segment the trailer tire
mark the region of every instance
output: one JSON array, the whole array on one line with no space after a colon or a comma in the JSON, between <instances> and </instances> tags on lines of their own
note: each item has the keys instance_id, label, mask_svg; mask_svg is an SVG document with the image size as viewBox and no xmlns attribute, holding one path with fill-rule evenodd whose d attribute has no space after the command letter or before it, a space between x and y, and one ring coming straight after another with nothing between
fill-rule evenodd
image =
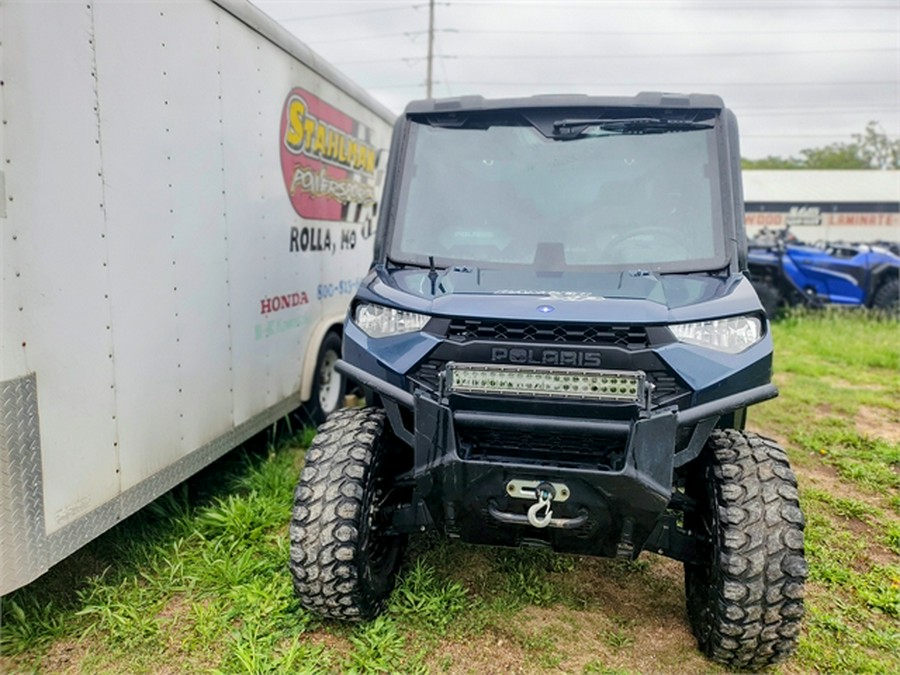
<instances>
[{"instance_id":1,"label":"trailer tire","mask_svg":"<svg viewBox=\"0 0 900 675\"><path fill-rule=\"evenodd\" d=\"M350 621L370 620L381 611L392 590L405 541L401 536L386 534L379 521L379 505L376 501L389 464L385 460L385 413L379 408L349 408L338 411L323 424L306 454L306 461L295 492L290 532L290 568L296 593L306 609L322 617Z\"/></svg>"},{"instance_id":2,"label":"trailer tire","mask_svg":"<svg viewBox=\"0 0 900 675\"><path fill-rule=\"evenodd\" d=\"M895 278L889 280L882 284L873 297L872 306L895 315L900 314L900 280Z\"/></svg>"},{"instance_id":3,"label":"trailer tire","mask_svg":"<svg viewBox=\"0 0 900 675\"><path fill-rule=\"evenodd\" d=\"M341 339L337 333L329 331L323 340L318 352L310 398L304 406L304 412L314 427L322 423L333 413L341 407L345 390L345 377L333 367L341 355L342 343Z\"/></svg>"},{"instance_id":4,"label":"trailer tire","mask_svg":"<svg viewBox=\"0 0 900 675\"><path fill-rule=\"evenodd\" d=\"M699 647L708 657L733 669L754 670L782 661L795 651L804 609L804 586L807 573L803 538L804 520L799 504L796 479L784 452L776 443L753 434L729 429L713 432L698 466L688 477L687 494L698 502L694 514L686 514L685 525L707 536L707 542L699 547L698 561L685 563L685 588L689 620Z\"/></svg>"}]
</instances>

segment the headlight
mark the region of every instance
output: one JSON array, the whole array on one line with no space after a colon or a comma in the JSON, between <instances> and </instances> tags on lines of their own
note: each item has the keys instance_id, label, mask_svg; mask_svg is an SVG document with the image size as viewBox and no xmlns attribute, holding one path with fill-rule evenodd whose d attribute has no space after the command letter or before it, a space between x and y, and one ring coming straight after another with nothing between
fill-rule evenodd
<instances>
[{"instance_id":1,"label":"headlight","mask_svg":"<svg viewBox=\"0 0 900 675\"><path fill-rule=\"evenodd\" d=\"M672 325L669 327L679 341L711 348L720 351L732 354L738 353L746 349L760 340L762 333L761 321L753 315L701 322Z\"/></svg>"},{"instance_id":2,"label":"headlight","mask_svg":"<svg viewBox=\"0 0 900 675\"><path fill-rule=\"evenodd\" d=\"M354 321L365 334L375 338L397 335L421 330L431 318L426 315L370 304L359 304L355 310Z\"/></svg>"}]
</instances>

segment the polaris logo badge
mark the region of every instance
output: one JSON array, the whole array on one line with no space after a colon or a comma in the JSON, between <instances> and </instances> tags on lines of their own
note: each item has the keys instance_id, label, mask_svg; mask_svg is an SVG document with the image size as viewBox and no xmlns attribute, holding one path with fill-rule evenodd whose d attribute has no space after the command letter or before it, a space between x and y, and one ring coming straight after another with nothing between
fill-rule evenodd
<instances>
[{"instance_id":1,"label":"polaris logo badge","mask_svg":"<svg viewBox=\"0 0 900 675\"><path fill-rule=\"evenodd\" d=\"M601 367L601 354L580 351L534 348L517 348L495 347L491 351L491 360L495 363L503 363L554 366L589 367Z\"/></svg>"}]
</instances>

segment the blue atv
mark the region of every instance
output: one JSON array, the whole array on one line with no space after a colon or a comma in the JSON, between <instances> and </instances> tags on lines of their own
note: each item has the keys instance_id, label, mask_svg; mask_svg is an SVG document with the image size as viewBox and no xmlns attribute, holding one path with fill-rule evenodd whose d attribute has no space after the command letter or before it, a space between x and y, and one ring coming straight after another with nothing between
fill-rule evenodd
<instances>
[{"instance_id":1,"label":"blue atv","mask_svg":"<svg viewBox=\"0 0 900 675\"><path fill-rule=\"evenodd\" d=\"M302 606L324 617L353 621L369 620L385 608L408 535L429 530L476 545L543 547L561 552L633 560L646 550L683 561L687 612L701 651L732 669L760 669L787 657L797 646L807 569L797 485L786 455L775 442L745 430L746 408L777 395L771 380L773 345L767 318L749 279L736 120L717 96L650 94L627 97L550 96L490 101L479 97L411 102L395 126L372 266L353 299L343 333L343 356L335 368L365 388L367 407L339 410L321 426L307 453L292 507L290 567Z\"/></svg>"},{"instance_id":2,"label":"blue atv","mask_svg":"<svg viewBox=\"0 0 900 675\"><path fill-rule=\"evenodd\" d=\"M768 315L773 316L780 307L801 305L818 306L833 304L874 308L896 313L900 304L900 282L898 276L900 257L886 247L877 245L836 243L805 245L796 241L787 229L778 231L764 230L749 244L748 265L752 282Z\"/></svg>"}]
</instances>

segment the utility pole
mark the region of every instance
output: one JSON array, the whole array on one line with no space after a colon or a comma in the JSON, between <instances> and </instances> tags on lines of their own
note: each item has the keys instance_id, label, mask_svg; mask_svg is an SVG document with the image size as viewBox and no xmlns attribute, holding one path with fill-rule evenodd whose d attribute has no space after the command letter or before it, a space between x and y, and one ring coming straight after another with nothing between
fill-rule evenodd
<instances>
[{"instance_id":1,"label":"utility pole","mask_svg":"<svg viewBox=\"0 0 900 675\"><path fill-rule=\"evenodd\" d=\"M432 98L433 78L433 54L434 32L434 14L435 0L429 0L429 18L428 41L427 64L426 98Z\"/></svg>"}]
</instances>

